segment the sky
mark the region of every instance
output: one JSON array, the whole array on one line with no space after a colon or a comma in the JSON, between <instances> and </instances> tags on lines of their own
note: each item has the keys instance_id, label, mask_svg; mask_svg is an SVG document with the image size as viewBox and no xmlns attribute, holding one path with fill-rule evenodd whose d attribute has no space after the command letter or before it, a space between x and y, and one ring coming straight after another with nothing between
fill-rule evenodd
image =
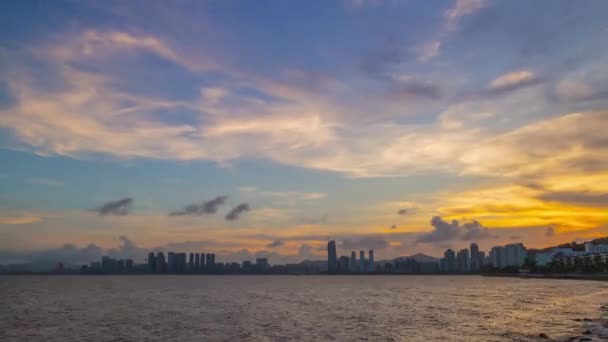
<instances>
[{"instance_id":1,"label":"sky","mask_svg":"<svg viewBox=\"0 0 608 342\"><path fill-rule=\"evenodd\" d=\"M375 249L376 260L421 252L440 257L446 248L461 249L476 241L482 249L517 241L536 248L574 240L580 241L608 235L608 1L502 1L468 0L436 1L135 1L5 1L0 7L0 263L56 259L85 263L104 254L142 259L147 251L216 252L218 261L239 261L267 255L273 263L325 258L328 239L336 239L339 254L350 254L350 250Z\"/></svg>"}]
</instances>

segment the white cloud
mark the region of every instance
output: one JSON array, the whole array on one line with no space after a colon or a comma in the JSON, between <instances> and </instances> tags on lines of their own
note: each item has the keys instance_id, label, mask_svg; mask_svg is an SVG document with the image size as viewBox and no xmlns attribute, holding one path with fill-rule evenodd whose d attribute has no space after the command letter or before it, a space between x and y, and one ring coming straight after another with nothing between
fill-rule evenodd
<instances>
[{"instance_id":1,"label":"white cloud","mask_svg":"<svg viewBox=\"0 0 608 342\"><path fill-rule=\"evenodd\" d=\"M501 89L508 88L532 81L532 80L536 79L536 75L532 71L526 70L516 71L507 73L500 76L492 81L489 85L489 89Z\"/></svg>"}]
</instances>

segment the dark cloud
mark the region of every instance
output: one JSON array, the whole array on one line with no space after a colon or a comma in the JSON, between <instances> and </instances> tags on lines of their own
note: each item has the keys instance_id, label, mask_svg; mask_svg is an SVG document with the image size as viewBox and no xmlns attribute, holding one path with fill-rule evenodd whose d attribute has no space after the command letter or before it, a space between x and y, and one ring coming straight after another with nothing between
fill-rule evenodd
<instances>
[{"instance_id":1,"label":"dark cloud","mask_svg":"<svg viewBox=\"0 0 608 342\"><path fill-rule=\"evenodd\" d=\"M551 237L555 235L555 230L553 226L550 226L546 228L545 232L545 236L547 237Z\"/></svg>"},{"instance_id":2,"label":"dark cloud","mask_svg":"<svg viewBox=\"0 0 608 342\"><path fill-rule=\"evenodd\" d=\"M435 243L447 241L460 240L469 241L490 238L495 238L496 236L491 233L488 228L484 227L478 222L474 221L461 225L457 220L453 220L450 222L445 221L440 217L436 216L431 219L431 225L435 228L430 232L422 235L417 238L417 242L428 243Z\"/></svg>"},{"instance_id":3,"label":"dark cloud","mask_svg":"<svg viewBox=\"0 0 608 342\"><path fill-rule=\"evenodd\" d=\"M107 202L97 209L96 210L99 214L104 216L106 215L125 216L129 214L130 207L131 207L134 201L132 198L127 197L116 201Z\"/></svg>"},{"instance_id":4,"label":"dark cloud","mask_svg":"<svg viewBox=\"0 0 608 342\"><path fill-rule=\"evenodd\" d=\"M389 245L389 241L380 236L362 236L355 238L342 240L340 246L344 250L365 250L369 249L380 250L387 248Z\"/></svg>"},{"instance_id":5,"label":"dark cloud","mask_svg":"<svg viewBox=\"0 0 608 342\"><path fill-rule=\"evenodd\" d=\"M181 211L170 212L168 216L182 216L186 215L197 216L212 214L216 213L219 207L225 203L228 197L225 196L218 196L213 199L199 204L194 203L187 206Z\"/></svg>"},{"instance_id":6,"label":"dark cloud","mask_svg":"<svg viewBox=\"0 0 608 342\"><path fill-rule=\"evenodd\" d=\"M274 248L279 247L285 244L284 243L282 240L276 240L266 245L267 248Z\"/></svg>"},{"instance_id":7,"label":"dark cloud","mask_svg":"<svg viewBox=\"0 0 608 342\"><path fill-rule=\"evenodd\" d=\"M393 230L397 228L397 226L393 224L393 225L390 226L390 229Z\"/></svg>"},{"instance_id":8,"label":"dark cloud","mask_svg":"<svg viewBox=\"0 0 608 342\"><path fill-rule=\"evenodd\" d=\"M239 217L241 213L251 210L249 204L245 203L241 203L227 214L226 213L225 219L230 221L237 220Z\"/></svg>"},{"instance_id":9,"label":"dark cloud","mask_svg":"<svg viewBox=\"0 0 608 342\"><path fill-rule=\"evenodd\" d=\"M405 215L409 212L408 211L407 209L401 209L397 211L397 214L400 215Z\"/></svg>"},{"instance_id":10,"label":"dark cloud","mask_svg":"<svg viewBox=\"0 0 608 342\"><path fill-rule=\"evenodd\" d=\"M583 205L598 206L604 206L608 205L608 193L577 192L575 191L562 191L558 192L548 192L541 194L538 198L542 200L549 201L567 203Z\"/></svg>"},{"instance_id":11,"label":"dark cloud","mask_svg":"<svg viewBox=\"0 0 608 342\"><path fill-rule=\"evenodd\" d=\"M521 238L521 236L519 235L513 235L509 236L509 239L512 240L520 240Z\"/></svg>"}]
</instances>

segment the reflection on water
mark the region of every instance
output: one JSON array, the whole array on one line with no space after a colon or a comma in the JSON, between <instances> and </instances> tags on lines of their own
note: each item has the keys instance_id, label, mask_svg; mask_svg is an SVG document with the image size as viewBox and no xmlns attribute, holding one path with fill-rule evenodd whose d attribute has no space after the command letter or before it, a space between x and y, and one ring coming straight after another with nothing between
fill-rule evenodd
<instances>
[{"instance_id":1,"label":"reflection on water","mask_svg":"<svg viewBox=\"0 0 608 342\"><path fill-rule=\"evenodd\" d=\"M480 341L504 341L533 339L541 333L557 337L579 329L575 319L598 316L599 308L608 291L608 283L586 281L503 278L487 278L474 276L56 276L0 277L0 319L0 341L152 341L255 341L322 340L421 341L429 340Z\"/></svg>"}]
</instances>

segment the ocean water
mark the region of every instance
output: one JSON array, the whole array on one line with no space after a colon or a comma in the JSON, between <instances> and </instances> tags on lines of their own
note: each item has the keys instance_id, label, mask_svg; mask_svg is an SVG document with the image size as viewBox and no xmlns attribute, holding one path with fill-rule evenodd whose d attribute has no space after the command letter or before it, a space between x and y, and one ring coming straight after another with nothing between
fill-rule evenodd
<instances>
[{"instance_id":1,"label":"ocean water","mask_svg":"<svg viewBox=\"0 0 608 342\"><path fill-rule=\"evenodd\" d=\"M0 341L304 341L518 341L535 340L541 332L556 337L572 335L581 328L576 319L598 317L600 305L608 303L608 283L588 281L505 278L491 278L475 276L2 276L0 280Z\"/></svg>"}]
</instances>

